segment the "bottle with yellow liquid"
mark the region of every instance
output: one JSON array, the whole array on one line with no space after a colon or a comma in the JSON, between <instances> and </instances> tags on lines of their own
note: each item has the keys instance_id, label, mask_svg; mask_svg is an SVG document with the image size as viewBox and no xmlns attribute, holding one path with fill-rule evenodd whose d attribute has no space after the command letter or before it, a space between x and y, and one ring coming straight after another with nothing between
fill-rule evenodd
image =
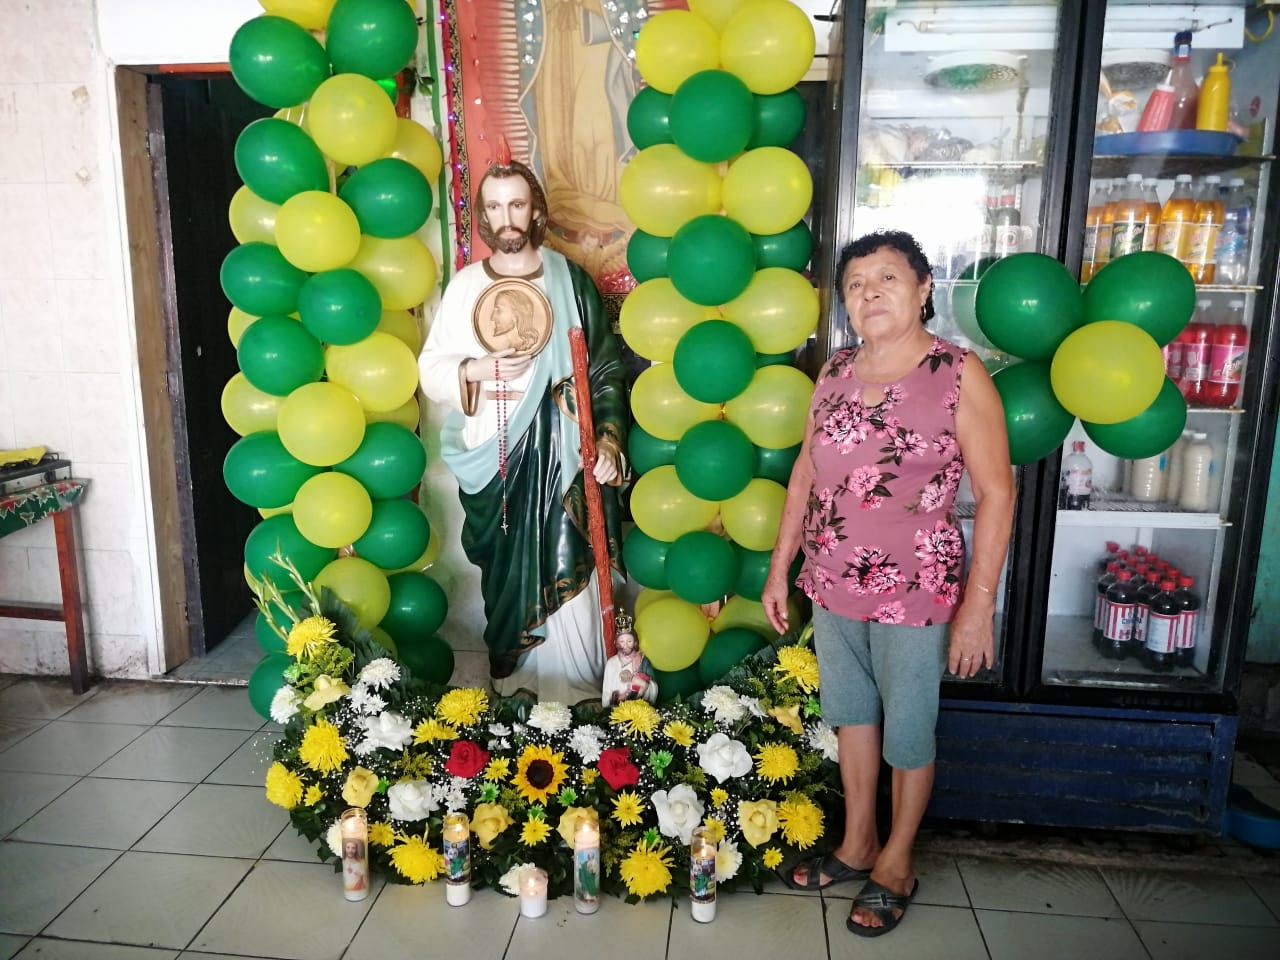
<instances>
[{"instance_id":1,"label":"bottle with yellow liquid","mask_svg":"<svg viewBox=\"0 0 1280 960\"><path fill-rule=\"evenodd\" d=\"M1202 83L1196 116L1196 128L1203 130L1226 131L1229 119L1230 89L1230 80L1228 68L1224 62L1224 55L1220 52L1217 57L1217 62L1210 67Z\"/></svg>"}]
</instances>

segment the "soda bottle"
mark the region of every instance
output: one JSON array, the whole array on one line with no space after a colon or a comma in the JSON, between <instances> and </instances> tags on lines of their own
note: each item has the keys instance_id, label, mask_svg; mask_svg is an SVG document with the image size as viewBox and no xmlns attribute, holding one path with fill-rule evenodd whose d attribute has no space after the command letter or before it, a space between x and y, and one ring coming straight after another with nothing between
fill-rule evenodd
<instances>
[{"instance_id":1,"label":"soda bottle","mask_svg":"<svg viewBox=\"0 0 1280 960\"><path fill-rule=\"evenodd\" d=\"M1178 588L1173 595L1179 609L1178 629L1176 641L1177 656L1176 661L1179 666L1192 666L1197 638L1199 612L1201 608L1200 598L1191 590L1195 580L1189 576L1178 577Z\"/></svg>"},{"instance_id":2,"label":"soda bottle","mask_svg":"<svg viewBox=\"0 0 1280 960\"><path fill-rule=\"evenodd\" d=\"M1122 192L1125 181L1117 178L1111 181L1099 225L1095 258L1096 269L1094 275L1109 263L1114 223L1117 203Z\"/></svg>"},{"instance_id":3,"label":"soda bottle","mask_svg":"<svg viewBox=\"0 0 1280 960\"><path fill-rule=\"evenodd\" d=\"M1181 31L1175 34L1173 56L1170 71L1165 82L1174 88L1174 104L1168 130L1191 129L1195 127L1199 96L1200 92L1191 66L1191 47L1192 35L1191 31Z\"/></svg>"},{"instance_id":4,"label":"soda bottle","mask_svg":"<svg viewBox=\"0 0 1280 960\"><path fill-rule=\"evenodd\" d=\"M1158 234L1157 250L1179 260L1184 260L1195 210L1195 202L1191 186L1192 178L1187 174L1176 175L1174 189L1162 209Z\"/></svg>"},{"instance_id":5,"label":"soda bottle","mask_svg":"<svg viewBox=\"0 0 1280 960\"><path fill-rule=\"evenodd\" d=\"M1220 192L1221 177L1210 175L1205 177L1194 207L1193 221L1184 261L1197 284L1213 284L1216 276L1216 242L1224 220L1224 206Z\"/></svg>"},{"instance_id":6,"label":"soda bottle","mask_svg":"<svg viewBox=\"0 0 1280 960\"><path fill-rule=\"evenodd\" d=\"M1074 441L1072 445L1072 453L1063 458L1061 484L1065 493L1064 510L1088 510L1092 491L1092 463L1084 453L1085 445L1084 441Z\"/></svg>"},{"instance_id":7,"label":"soda bottle","mask_svg":"<svg viewBox=\"0 0 1280 960\"><path fill-rule=\"evenodd\" d=\"M1170 580L1163 580L1158 584L1157 591L1148 600L1143 640L1147 665L1154 671L1165 672L1172 670L1176 663L1178 655L1178 638L1181 608L1174 595L1176 584Z\"/></svg>"},{"instance_id":8,"label":"soda bottle","mask_svg":"<svg viewBox=\"0 0 1280 960\"><path fill-rule=\"evenodd\" d=\"M1249 245L1253 210L1251 198L1244 188L1244 179L1237 177L1228 181L1228 194L1224 202L1223 225L1218 237L1216 278L1220 283L1237 285L1248 283Z\"/></svg>"},{"instance_id":9,"label":"soda bottle","mask_svg":"<svg viewBox=\"0 0 1280 960\"><path fill-rule=\"evenodd\" d=\"M1009 180L1001 191L999 204L995 216L994 230L995 256L1005 257L1019 252L1021 236L1021 224L1019 206L1020 186Z\"/></svg>"},{"instance_id":10,"label":"soda bottle","mask_svg":"<svg viewBox=\"0 0 1280 960\"><path fill-rule=\"evenodd\" d=\"M1125 569L1117 572L1117 579L1108 589L1106 597L1101 648L1102 655L1110 659L1123 659L1129 655L1133 641L1133 628L1136 615L1136 591L1131 584L1131 574Z\"/></svg>"},{"instance_id":11,"label":"soda bottle","mask_svg":"<svg viewBox=\"0 0 1280 960\"><path fill-rule=\"evenodd\" d=\"M1136 173L1127 175L1125 184L1117 199L1112 228L1110 258L1114 260L1120 257L1143 250L1146 221L1146 202L1143 194L1141 174Z\"/></svg>"},{"instance_id":12,"label":"soda bottle","mask_svg":"<svg viewBox=\"0 0 1280 960\"><path fill-rule=\"evenodd\" d=\"M1105 572L1107 565L1116 560L1120 551L1120 546L1118 542L1108 540L1105 544L1105 553L1099 564L1099 572Z\"/></svg>"},{"instance_id":13,"label":"soda bottle","mask_svg":"<svg viewBox=\"0 0 1280 960\"><path fill-rule=\"evenodd\" d=\"M1162 579L1159 573L1149 567L1144 575L1144 581L1136 589L1136 603L1133 639L1135 648L1140 650L1145 641L1145 634L1150 602L1151 598L1159 591L1159 585Z\"/></svg>"},{"instance_id":14,"label":"soda bottle","mask_svg":"<svg viewBox=\"0 0 1280 960\"><path fill-rule=\"evenodd\" d=\"M1145 225L1142 250L1147 251L1154 251L1158 249L1158 243L1159 225L1162 218L1163 210L1158 198L1157 189L1158 181L1154 178L1144 178L1141 183L1142 194L1145 206Z\"/></svg>"},{"instance_id":15,"label":"soda bottle","mask_svg":"<svg viewBox=\"0 0 1280 960\"><path fill-rule=\"evenodd\" d=\"M1178 506L1186 511L1205 512L1210 509L1210 475L1213 459L1213 449L1204 432L1194 432L1189 443L1184 447L1182 457L1182 474Z\"/></svg>"},{"instance_id":16,"label":"soda bottle","mask_svg":"<svg viewBox=\"0 0 1280 960\"><path fill-rule=\"evenodd\" d=\"M1110 180L1096 180L1091 194L1087 211L1080 279L1082 283L1087 283L1102 265L1109 260L1109 237L1107 255L1098 261L1099 242L1099 233L1104 212L1107 205Z\"/></svg>"},{"instance_id":17,"label":"soda bottle","mask_svg":"<svg viewBox=\"0 0 1280 960\"><path fill-rule=\"evenodd\" d=\"M1116 582L1121 565L1115 561L1111 561L1106 564L1106 569L1096 582L1096 593L1092 641L1095 648L1101 649L1106 608L1106 596L1110 586Z\"/></svg>"},{"instance_id":18,"label":"soda bottle","mask_svg":"<svg viewBox=\"0 0 1280 960\"><path fill-rule=\"evenodd\" d=\"M1211 302L1206 298L1199 301L1191 322L1184 329L1178 338L1181 342L1182 375L1179 386L1188 403L1195 404L1203 403L1205 387L1209 371L1210 338L1212 333Z\"/></svg>"},{"instance_id":19,"label":"soda bottle","mask_svg":"<svg viewBox=\"0 0 1280 960\"><path fill-rule=\"evenodd\" d=\"M1229 303L1227 316L1223 322L1214 327L1210 338L1209 373L1203 392L1204 402L1211 406L1231 408L1235 406L1239 398L1244 366L1248 349L1248 331L1244 322L1244 300L1233 300Z\"/></svg>"}]
</instances>

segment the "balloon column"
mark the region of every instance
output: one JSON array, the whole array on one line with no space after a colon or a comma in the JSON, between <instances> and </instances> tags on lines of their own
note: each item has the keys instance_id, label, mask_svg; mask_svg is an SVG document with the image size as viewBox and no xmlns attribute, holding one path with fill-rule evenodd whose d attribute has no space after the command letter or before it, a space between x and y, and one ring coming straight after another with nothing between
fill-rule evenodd
<instances>
[{"instance_id":1,"label":"balloon column","mask_svg":"<svg viewBox=\"0 0 1280 960\"><path fill-rule=\"evenodd\" d=\"M812 62L816 39L808 15L787 0L690 0L688 10L662 12L645 23L636 41L636 64L647 85L632 102L626 122L638 153L623 173L619 188L623 207L638 228L628 246L628 265L639 283L622 306L621 333L633 351L653 363L635 381L630 456L639 476L630 500L636 526L624 544L624 558L633 578L646 587L637 606L636 630L665 697L710 685L772 633L759 601L813 384L789 359L818 325L818 296L803 271L811 258L812 236L803 218L812 201L812 179L803 161L787 148L804 126L804 103L795 88ZM700 607L731 597L711 622Z\"/></svg>"},{"instance_id":2,"label":"balloon column","mask_svg":"<svg viewBox=\"0 0 1280 960\"><path fill-rule=\"evenodd\" d=\"M1121 458L1148 458L1174 444L1186 424L1186 403L1174 382L1165 376L1162 347L1172 341L1189 321L1195 305L1195 286L1185 267L1173 258L1157 252L1140 252L1117 258L1097 273L1081 294L1077 283L1060 263L1038 253L1017 254L998 261L983 273L976 294L976 320L984 336L998 348L1023 359L992 376L1004 404L1013 463L1026 464L1048 455L1063 442L1078 416L1087 434L1102 450Z\"/></svg>"},{"instance_id":3,"label":"balloon column","mask_svg":"<svg viewBox=\"0 0 1280 960\"><path fill-rule=\"evenodd\" d=\"M243 24L232 39L229 56L233 77L250 97L280 112L246 126L235 144L235 163L244 183L230 203L229 220L238 243L221 264L221 286L233 306L228 322L240 369L221 395L225 419L241 437L226 456L223 475L233 495L265 516L245 542L246 577L255 582L268 575L281 589L291 585L271 558L279 550L316 587L327 587L350 606L362 626L410 666L443 683L452 671L452 656L434 634L446 616L445 594L422 571L434 561L439 542L412 496L427 464L418 426L416 355L423 335L413 312L437 285L438 266L417 233L432 211L431 181L440 174L441 147L423 127L395 114L395 75L411 61L418 43L418 24L406 0L260 0L267 13ZM268 652L251 685L252 702L262 712L278 684L282 635L273 628L297 616L277 607L270 618L260 613L258 634ZM301 595L285 593L285 607L299 605Z\"/></svg>"}]
</instances>

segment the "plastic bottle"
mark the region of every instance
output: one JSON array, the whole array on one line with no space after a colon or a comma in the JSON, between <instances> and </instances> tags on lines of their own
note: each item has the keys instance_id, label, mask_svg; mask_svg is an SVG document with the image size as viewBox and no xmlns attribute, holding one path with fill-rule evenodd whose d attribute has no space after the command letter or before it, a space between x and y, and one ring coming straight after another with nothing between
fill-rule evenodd
<instances>
[{"instance_id":1,"label":"plastic bottle","mask_svg":"<svg viewBox=\"0 0 1280 960\"><path fill-rule=\"evenodd\" d=\"M1092 491L1092 463L1084 453L1085 445L1084 441L1074 441L1072 445L1072 453L1062 459L1062 484L1065 490L1065 501L1063 509L1070 510L1088 510Z\"/></svg>"},{"instance_id":2,"label":"plastic bottle","mask_svg":"<svg viewBox=\"0 0 1280 960\"><path fill-rule=\"evenodd\" d=\"M1230 93L1231 85L1228 68L1224 61L1224 54L1219 51L1216 63L1209 67L1201 86L1196 115L1196 128L1202 130L1227 131L1230 109Z\"/></svg>"},{"instance_id":3,"label":"plastic bottle","mask_svg":"<svg viewBox=\"0 0 1280 960\"><path fill-rule=\"evenodd\" d=\"M1216 242L1224 220L1224 206L1220 192L1221 178L1215 175L1205 177L1195 204L1193 221L1184 261L1197 284L1213 284L1216 276Z\"/></svg>"},{"instance_id":4,"label":"plastic bottle","mask_svg":"<svg viewBox=\"0 0 1280 960\"><path fill-rule=\"evenodd\" d=\"M1104 212L1106 208L1111 181L1104 179L1096 181L1091 194L1087 211L1080 279L1082 283L1087 283L1102 265L1109 260L1109 236L1107 256L1098 261L1099 244L1099 234Z\"/></svg>"},{"instance_id":5,"label":"plastic bottle","mask_svg":"<svg viewBox=\"0 0 1280 960\"><path fill-rule=\"evenodd\" d=\"M1109 589L1116 581L1121 565L1115 561L1109 561L1104 572L1097 580L1095 587L1096 592L1092 641L1095 648L1101 649L1106 609L1106 596Z\"/></svg>"},{"instance_id":6,"label":"plastic bottle","mask_svg":"<svg viewBox=\"0 0 1280 960\"><path fill-rule=\"evenodd\" d=\"M1248 350L1248 329L1244 322L1244 300L1237 299L1229 302L1227 315L1223 322L1214 327L1210 338L1209 373L1204 389L1204 402L1211 406L1226 408L1234 407L1239 399L1244 367Z\"/></svg>"},{"instance_id":7,"label":"plastic bottle","mask_svg":"<svg viewBox=\"0 0 1280 960\"><path fill-rule=\"evenodd\" d=\"M1117 560L1120 549L1119 543L1114 541L1107 541L1105 544L1105 553L1099 564L1099 573L1104 572L1108 564Z\"/></svg>"},{"instance_id":8,"label":"plastic bottle","mask_svg":"<svg viewBox=\"0 0 1280 960\"><path fill-rule=\"evenodd\" d=\"M1142 185L1142 174L1134 173L1127 176L1121 192L1117 198L1112 228L1110 258L1114 260L1131 253L1141 252L1143 248L1146 222L1146 205Z\"/></svg>"},{"instance_id":9,"label":"plastic bottle","mask_svg":"<svg viewBox=\"0 0 1280 960\"><path fill-rule=\"evenodd\" d=\"M1236 177L1228 181L1229 192L1224 202L1223 225L1218 237L1216 256L1217 265L1216 278L1220 283L1237 285L1248 283L1249 247L1253 208L1251 197L1244 188L1244 179Z\"/></svg>"},{"instance_id":10,"label":"plastic bottle","mask_svg":"<svg viewBox=\"0 0 1280 960\"><path fill-rule=\"evenodd\" d=\"M1124 659L1129 653L1132 646L1134 620L1136 615L1136 591L1131 584L1131 574L1126 569L1117 572L1116 582L1111 585L1107 592L1100 652L1105 658Z\"/></svg>"},{"instance_id":11,"label":"plastic bottle","mask_svg":"<svg viewBox=\"0 0 1280 960\"><path fill-rule=\"evenodd\" d=\"M1213 450L1204 432L1193 432L1190 442L1184 447L1181 483L1178 504L1182 509L1197 512L1207 512L1210 508L1210 471L1213 458Z\"/></svg>"},{"instance_id":12,"label":"plastic bottle","mask_svg":"<svg viewBox=\"0 0 1280 960\"><path fill-rule=\"evenodd\" d=\"M1200 598L1190 589L1194 586L1194 579L1189 576L1178 577L1178 587L1173 596L1179 608L1178 634L1176 639L1177 649L1177 665L1182 666L1192 666L1197 639L1199 612L1201 608Z\"/></svg>"},{"instance_id":13,"label":"plastic bottle","mask_svg":"<svg viewBox=\"0 0 1280 960\"><path fill-rule=\"evenodd\" d=\"M1185 430L1166 452L1165 498L1167 502L1176 504L1180 499L1182 472L1182 457L1189 435L1189 431Z\"/></svg>"},{"instance_id":14,"label":"plastic bottle","mask_svg":"<svg viewBox=\"0 0 1280 960\"><path fill-rule=\"evenodd\" d=\"M1172 119L1175 96L1174 87L1168 83L1162 83L1157 85L1150 95L1144 108L1136 128L1137 132L1157 132L1167 130Z\"/></svg>"},{"instance_id":15,"label":"plastic bottle","mask_svg":"<svg viewBox=\"0 0 1280 960\"><path fill-rule=\"evenodd\" d=\"M1174 88L1174 102L1168 129L1190 129L1195 127L1200 90L1196 82L1191 63L1191 49L1192 35L1191 31L1180 31L1175 35L1173 55L1170 72L1165 82Z\"/></svg>"},{"instance_id":16,"label":"plastic bottle","mask_svg":"<svg viewBox=\"0 0 1280 960\"><path fill-rule=\"evenodd\" d=\"M1189 174L1176 175L1174 189L1162 208L1157 247L1159 251L1180 260L1184 260L1195 212L1195 202L1191 185L1192 179Z\"/></svg>"},{"instance_id":17,"label":"plastic bottle","mask_svg":"<svg viewBox=\"0 0 1280 960\"><path fill-rule=\"evenodd\" d=\"M1179 386L1188 403L1195 404L1203 403L1205 387L1209 371L1209 355L1212 330L1211 301L1205 298L1198 301L1192 320L1176 338L1181 342L1181 376Z\"/></svg>"},{"instance_id":18,"label":"plastic bottle","mask_svg":"<svg viewBox=\"0 0 1280 960\"><path fill-rule=\"evenodd\" d=\"M1159 201L1157 190L1158 181L1154 178L1144 178L1141 183L1142 196L1145 204L1145 225L1142 250L1147 251L1155 251L1158 247L1159 226L1162 216L1162 207Z\"/></svg>"},{"instance_id":19,"label":"plastic bottle","mask_svg":"<svg viewBox=\"0 0 1280 960\"><path fill-rule=\"evenodd\" d=\"M999 257L1005 257L1019 252L1021 236L1021 223L1019 207L1020 197L1020 186L1010 179L1004 184L1000 194L999 204L995 213L994 231L995 255Z\"/></svg>"},{"instance_id":20,"label":"plastic bottle","mask_svg":"<svg viewBox=\"0 0 1280 960\"><path fill-rule=\"evenodd\" d=\"M1153 596L1159 592L1159 585L1162 579L1158 572L1149 568L1144 575L1143 581L1136 589L1136 605L1133 638L1134 646L1140 649L1145 641L1145 634L1150 602Z\"/></svg>"},{"instance_id":21,"label":"plastic bottle","mask_svg":"<svg viewBox=\"0 0 1280 960\"><path fill-rule=\"evenodd\" d=\"M1151 457L1137 459L1133 460L1130 493L1135 501L1147 503L1159 501L1165 498L1165 478L1167 463L1165 455L1161 453Z\"/></svg>"},{"instance_id":22,"label":"plastic bottle","mask_svg":"<svg viewBox=\"0 0 1280 960\"><path fill-rule=\"evenodd\" d=\"M1158 583L1158 590L1148 601L1143 640L1147 665L1154 671L1165 672L1172 670L1178 658L1178 637L1181 608L1174 595L1177 584L1169 579Z\"/></svg>"}]
</instances>

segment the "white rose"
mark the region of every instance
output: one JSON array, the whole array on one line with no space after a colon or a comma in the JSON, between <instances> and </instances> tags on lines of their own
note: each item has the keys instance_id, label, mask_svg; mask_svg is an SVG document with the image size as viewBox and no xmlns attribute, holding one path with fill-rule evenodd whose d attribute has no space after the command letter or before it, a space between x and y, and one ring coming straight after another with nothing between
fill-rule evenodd
<instances>
[{"instance_id":1,"label":"white rose","mask_svg":"<svg viewBox=\"0 0 1280 960\"><path fill-rule=\"evenodd\" d=\"M570 726L572 718L569 708L561 703L553 701L536 703L531 709L528 720L529 725L548 734L554 734L564 731Z\"/></svg>"},{"instance_id":2,"label":"white rose","mask_svg":"<svg viewBox=\"0 0 1280 960\"><path fill-rule=\"evenodd\" d=\"M692 831L701 823L705 808L698 798L692 787L687 784L678 784L669 791L657 791L649 798L657 814L659 830L664 835L670 837L678 837L681 843L686 845L690 843Z\"/></svg>"},{"instance_id":3,"label":"white rose","mask_svg":"<svg viewBox=\"0 0 1280 960\"><path fill-rule=\"evenodd\" d=\"M387 791L391 819L406 821L414 821L426 819L439 805L428 782L424 780L411 780L394 784Z\"/></svg>"},{"instance_id":4,"label":"white rose","mask_svg":"<svg viewBox=\"0 0 1280 960\"><path fill-rule=\"evenodd\" d=\"M717 782L722 783L731 778L743 776L753 769L752 760L744 744L736 740L731 740L725 733L717 732L704 743L697 746L700 766L706 773L715 778Z\"/></svg>"},{"instance_id":5,"label":"white rose","mask_svg":"<svg viewBox=\"0 0 1280 960\"><path fill-rule=\"evenodd\" d=\"M367 752L373 749L382 748L394 750L401 750L413 740L413 724L401 715L392 711L385 711L377 716L363 720L365 739L360 745L360 752Z\"/></svg>"}]
</instances>

